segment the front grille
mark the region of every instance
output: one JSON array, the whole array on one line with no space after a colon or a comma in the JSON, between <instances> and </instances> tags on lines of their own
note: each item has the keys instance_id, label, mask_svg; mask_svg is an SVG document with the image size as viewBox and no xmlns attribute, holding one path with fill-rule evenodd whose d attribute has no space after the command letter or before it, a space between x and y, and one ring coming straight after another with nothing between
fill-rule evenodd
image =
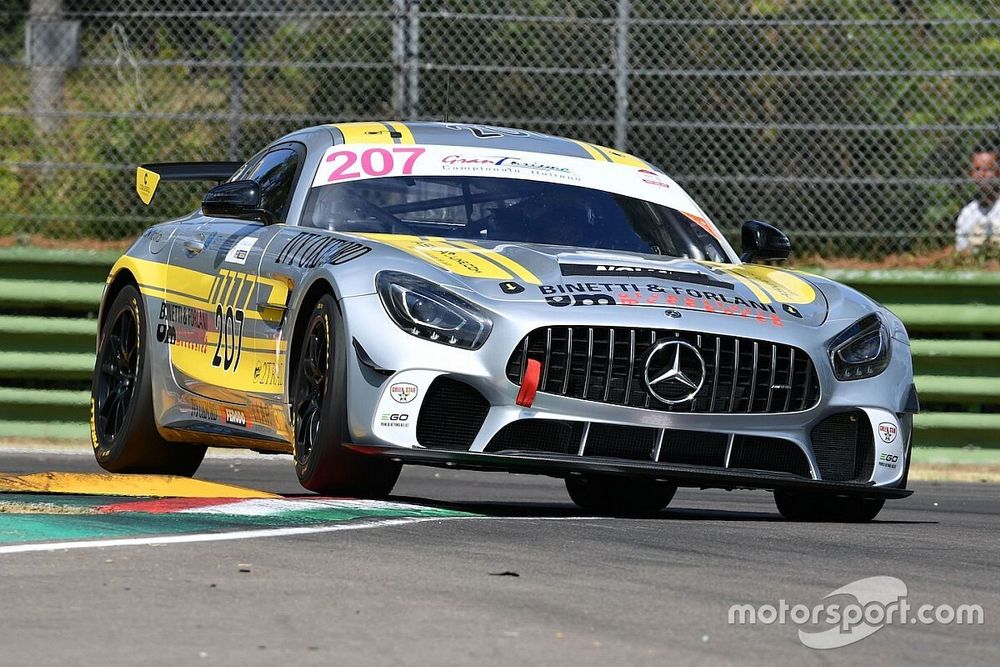
<instances>
[{"instance_id":1,"label":"front grille","mask_svg":"<svg viewBox=\"0 0 1000 667\"><path fill-rule=\"evenodd\" d=\"M835 481L868 480L871 476L874 464L874 445L870 420L863 411L855 410L834 415L823 420L812 429L811 434L812 445L821 476L824 480Z\"/></svg>"},{"instance_id":2,"label":"front grille","mask_svg":"<svg viewBox=\"0 0 1000 667\"><path fill-rule=\"evenodd\" d=\"M537 328L523 339L508 361L506 373L511 383L520 384L527 359L541 361L542 371L539 392L624 406L687 413L777 413L802 411L814 407L820 399L819 381L812 361L804 351L793 346L731 336L656 329L640 329L617 327L558 327ZM705 373L703 384L694 397L681 403L667 404L650 395L644 382L644 366L647 350L661 340L680 340L696 348L704 361ZM681 368L689 373L700 372L700 368Z\"/></svg>"},{"instance_id":3,"label":"front grille","mask_svg":"<svg viewBox=\"0 0 1000 667\"><path fill-rule=\"evenodd\" d=\"M485 420L490 406L487 400L474 388L462 382L446 377L438 377L432 382L423 401L417 421L416 436L419 444L427 448L463 451L470 448Z\"/></svg>"},{"instance_id":4,"label":"front grille","mask_svg":"<svg viewBox=\"0 0 1000 667\"><path fill-rule=\"evenodd\" d=\"M755 436L745 436L737 435L734 439L729 468L741 468L790 473L805 477L811 477L808 460L805 454L795 443L781 439Z\"/></svg>"}]
</instances>

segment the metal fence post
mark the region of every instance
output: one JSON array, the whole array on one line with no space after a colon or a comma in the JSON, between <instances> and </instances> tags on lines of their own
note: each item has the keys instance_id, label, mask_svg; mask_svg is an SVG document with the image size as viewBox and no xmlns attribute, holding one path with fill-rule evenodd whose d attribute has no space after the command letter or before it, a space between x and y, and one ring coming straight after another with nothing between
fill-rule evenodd
<instances>
[{"instance_id":1,"label":"metal fence post","mask_svg":"<svg viewBox=\"0 0 1000 667\"><path fill-rule=\"evenodd\" d=\"M418 59L420 38L419 33L420 11L419 0L394 0L394 9L392 39L392 59L394 71L392 109L397 118L415 118L419 107L419 76Z\"/></svg>"},{"instance_id":2,"label":"metal fence post","mask_svg":"<svg viewBox=\"0 0 1000 667\"><path fill-rule=\"evenodd\" d=\"M230 71L230 95L229 106L230 124L228 136L228 156L230 160L238 160L242 157L240 148L242 107L244 87L245 69L244 60L245 44L245 31L244 18L241 14L233 18L233 33L232 54L233 65Z\"/></svg>"},{"instance_id":3,"label":"metal fence post","mask_svg":"<svg viewBox=\"0 0 1000 667\"><path fill-rule=\"evenodd\" d=\"M31 106L36 127L40 133L47 134L59 128L59 120L54 114L61 109L66 71L65 59L59 57L58 51L61 45L52 43L53 37L58 38L58 33L48 32L41 29L44 25L56 26L62 15L62 0L31 0L30 9L30 21L27 35L26 54L31 70Z\"/></svg>"},{"instance_id":4,"label":"metal fence post","mask_svg":"<svg viewBox=\"0 0 1000 667\"><path fill-rule=\"evenodd\" d=\"M419 73L420 20L420 0L410 0L407 15L407 38L406 61L407 91L407 102L405 113L405 118L414 118L418 115L420 94Z\"/></svg>"},{"instance_id":5,"label":"metal fence post","mask_svg":"<svg viewBox=\"0 0 1000 667\"><path fill-rule=\"evenodd\" d=\"M617 9L614 56L615 64L615 107L614 130L614 147L620 150L627 150L628 114L629 39L631 0L618 0Z\"/></svg>"}]
</instances>

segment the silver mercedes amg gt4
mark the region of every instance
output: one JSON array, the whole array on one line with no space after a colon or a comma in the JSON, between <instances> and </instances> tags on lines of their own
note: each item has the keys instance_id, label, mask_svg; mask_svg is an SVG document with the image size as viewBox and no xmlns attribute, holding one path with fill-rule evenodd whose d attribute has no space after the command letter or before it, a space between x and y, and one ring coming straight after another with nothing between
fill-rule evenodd
<instances>
[{"instance_id":1,"label":"silver mercedes amg gt4","mask_svg":"<svg viewBox=\"0 0 1000 667\"><path fill-rule=\"evenodd\" d=\"M612 148L527 131L458 123L359 122L317 126L283 136L244 163L151 163L137 169L136 192L149 205L163 180L217 180L197 212L148 228L113 266L103 294L90 428L97 462L110 471L193 475L210 445L292 455L302 486L319 493L368 497L389 495L404 463L563 477L573 502L589 511L635 513L664 509L678 487L771 490L782 515L793 520L868 521L888 499L905 497L916 398L907 333L898 317L862 293L819 276L773 267L790 253L788 237L762 221L744 223L739 256L698 204L658 167Z\"/></svg>"}]
</instances>

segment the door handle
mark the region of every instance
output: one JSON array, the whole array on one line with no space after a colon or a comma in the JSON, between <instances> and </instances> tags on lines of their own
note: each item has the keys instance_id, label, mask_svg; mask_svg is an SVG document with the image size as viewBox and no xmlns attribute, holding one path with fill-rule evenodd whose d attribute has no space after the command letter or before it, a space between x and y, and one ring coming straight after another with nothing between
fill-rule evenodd
<instances>
[{"instance_id":1,"label":"door handle","mask_svg":"<svg viewBox=\"0 0 1000 667\"><path fill-rule=\"evenodd\" d=\"M205 247L204 239L200 238L191 238L193 239L188 239L183 242L184 247L190 254L197 254L203 251Z\"/></svg>"}]
</instances>

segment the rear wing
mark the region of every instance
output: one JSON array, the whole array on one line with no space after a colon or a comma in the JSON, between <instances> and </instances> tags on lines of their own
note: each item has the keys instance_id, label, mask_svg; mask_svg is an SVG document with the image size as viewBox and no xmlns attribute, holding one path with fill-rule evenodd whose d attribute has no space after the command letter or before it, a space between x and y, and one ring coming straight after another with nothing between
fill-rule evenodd
<instances>
[{"instance_id":1,"label":"rear wing","mask_svg":"<svg viewBox=\"0 0 1000 667\"><path fill-rule=\"evenodd\" d=\"M241 162L178 162L176 163L152 163L139 166L136 171L136 191L144 204L149 205L160 181L213 181L220 182L228 180L242 164Z\"/></svg>"}]
</instances>

